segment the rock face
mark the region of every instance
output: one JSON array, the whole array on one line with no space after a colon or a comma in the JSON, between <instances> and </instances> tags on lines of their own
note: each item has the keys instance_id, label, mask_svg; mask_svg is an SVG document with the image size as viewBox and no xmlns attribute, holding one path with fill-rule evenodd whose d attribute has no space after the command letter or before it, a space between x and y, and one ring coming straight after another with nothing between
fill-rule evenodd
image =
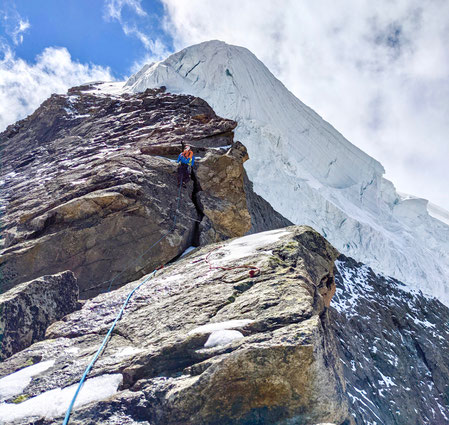
<instances>
[{"instance_id":1,"label":"rock face","mask_svg":"<svg viewBox=\"0 0 449 425\"><path fill-rule=\"evenodd\" d=\"M337 338L337 344L344 369L344 373L351 404L350 411L358 424L419 425L449 425L449 309L436 299L427 298L417 291L411 291L399 281L375 273L368 267L342 255L337 262L337 292L332 301L331 322Z\"/></svg>"},{"instance_id":2,"label":"rock face","mask_svg":"<svg viewBox=\"0 0 449 425\"><path fill-rule=\"evenodd\" d=\"M9 127L1 136L3 195L3 235L0 262L2 269L2 291L7 290L21 282L65 270L73 270L78 281L84 299L137 278L181 254L187 247L208 241L243 235L250 227L243 185L242 166L246 153L241 145L227 152L232 144L235 122L217 117L205 101L195 97L166 94L163 89L149 90L139 95L111 94L104 91L104 84L75 87L66 95L53 95L31 116ZM180 192L177 188L175 160L185 142L191 143L198 158L210 153L198 169L199 179ZM156 251L147 250L162 237ZM175 229L173 223L178 203L180 197Z\"/></svg>"},{"instance_id":3,"label":"rock face","mask_svg":"<svg viewBox=\"0 0 449 425\"><path fill-rule=\"evenodd\" d=\"M236 239L200 248L166 267L134 295L102 356L96 364L84 388L92 388L97 379L114 380L113 395L101 401L92 396L91 403L76 407L70 424L165 424L226 425L350 423L341 363L338 357L327 308L334 290L333 263L338 253L317 233L308 227L291 227ZM0 406L0 418L8 418L10 424L58 424L70 400L63 402L43 419L43 407L33 411L34 417L29 416L30 407L46 397L50 390L76 383L129 292L138 282L133 282L110 293L100 295L86 302L82 309L53 324L47 331L47 340L37 343L0 364L0 375L4 376L22 367L30 358L46 366L17 394L11 394ZM251 276L245 266L259 267ZM10 404L19 397L21 404ZM225 270L221 267L243 267Z\"/></svg>"},{"instance_id":4,"label":"rock face","mask_svg":"<svg viewBox=\"0 0 449 425\"><path fill-rule=\"evenodd\" d=\"M201 234L200 239L201 245L246 234L251 229L251 216L248 210L246 196L244 188L244 171L243 164L248 158L246 148L240 143L235 143L225 155L215 152L208 153L198 166L196 176L200 189L196 195L201 210L205 216L200 224Z\"/></svg>"},{"instance_id":5,"label":"rock face","mask_svg":"<svg viewBox=\"0 0 449 425\"><path fill-rule=\"evenodd\" d=\"M0 361L40 340L44 339L46 329L50 324L75 311L78 307L78 288L73 272L64 272L53 276L44 276L38 279L21 284L0 296L0 338L1 344Z\"/></svg>"}]
</instances>

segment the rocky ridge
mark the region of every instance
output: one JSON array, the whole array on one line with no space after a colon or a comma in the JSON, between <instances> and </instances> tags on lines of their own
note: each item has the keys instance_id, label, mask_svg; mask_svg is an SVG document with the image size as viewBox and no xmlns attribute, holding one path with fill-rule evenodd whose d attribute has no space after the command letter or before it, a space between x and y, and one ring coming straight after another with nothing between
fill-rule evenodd
<instances>
[{"instance_id":1,"label":"rocky ridge","mask_svg":"<svg viewBox=\"0 0 449 425\"><path fill-rule=\"evenodd\" d=\"M291 227L228 241L198 249L167 267L135 294L104 353L98 361L82 391L93 391L100 379L104 388L112 388L106 400L104 392L74 410L71 424L138 424L225 424L350 423L341 366L332 334L327 307L335 290L333 263L338 253L317 233L308 227ZM113 292L100 295L86 303L82 309L53 324L47 331L46 339L29 347L0 364L0 375L6 375L27 365L31 359L44 369L17 393L4 395L0 380L0 418L12 424L58 424L67 404L67 398L49 413L44 401L57 390L76 383L128 293L138 282L133 282ZM250 263L261 271L251 277L246 269L223 270L217 266L237 266ZM40 415L48 419L36 421ZM21 404L11 404L20 398Z\"/></svg>"},{"instance_id":2,"label":"rocky ridge","mask_svg":"<svg viewBox=\"0 0 449 425\"><path fill-rule=\"evenodd\" d=\"M126 283L175 258L190 246L242 235L249 231L254 221L247 207L242 163L248 158L243 145L234 145L233 131L237 123L217 116L205 101L195 97L164 93L163 89L150 90L138 95L112 94L102 89L102 83L72 88L67 95L54 95L46 101L29 117L11 126L1 135L3 190L2 250L0 254L2 269L2 291L6 290L21 282L65 270L72 270L77 277L82 297L86 298L112 287ZM203 162L199 161L196 176L186 189L179 192L177 188L175 160L185 142L190 143L199 159L205 157ZM163 237L155 253L145 254L147 248ZM178 196L180 196L176 228L172 229ZM134 264L129 261L134 258L140 259ZM265 203L260 197L255 204ZM246 185L246 192L252 190Z\"/></svg>"},{"instance_id":3,"label":"rocky ridge","mask_svg":"<svg viewBox=\"0 0 449 425\"><path fill-rule=\"evenodd\" d=\"M370 425L449 425L449 309L437 299L426 297L418 291L414 291L395 279L376 273L369 267L350 258L341 255L336 263L336 294L333 299L330 313L332 328L334 332L347 386L347 392L350 399L350 411L357 424Z\"/></svg>"}]
</instances>

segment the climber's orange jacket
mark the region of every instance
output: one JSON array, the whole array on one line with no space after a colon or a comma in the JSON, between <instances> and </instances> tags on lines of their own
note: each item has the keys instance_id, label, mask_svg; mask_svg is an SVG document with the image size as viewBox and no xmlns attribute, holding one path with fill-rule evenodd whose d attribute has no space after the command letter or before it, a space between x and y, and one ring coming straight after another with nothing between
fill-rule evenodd
<instances>
[{"instance_id":1,"label":"climber's orange jacket","mask_svg":"<svg viewBox=\"0 0 449 425\"><path fill-rule=\"evenodd\" d=\"M194 162L195 158L194 158L192 150L185 150L178 156L177 163L181 162L182 164L186 164L192 166L194 165Z\"/></svg>"}]
</instances>

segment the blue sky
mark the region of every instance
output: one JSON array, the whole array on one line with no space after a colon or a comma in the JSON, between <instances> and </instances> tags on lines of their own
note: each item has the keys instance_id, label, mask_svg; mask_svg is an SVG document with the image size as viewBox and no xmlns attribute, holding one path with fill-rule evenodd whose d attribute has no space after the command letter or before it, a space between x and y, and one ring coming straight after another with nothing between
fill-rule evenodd
<instances>
[{"instance_id":1,"label":"blue sky","mask_svg":"<svg viewBox=\"0 0 449 425\"><path fill-rule=\"evenodd\" d=\"M125 34L121 22L107 15L107 3L97 0L46 0L42 1L24 0L0 0L1 9L10 16L7 25L3 24L0 28L0 37L10 43L15 44L11 32L16 24L18 16L30 25L23 33L23 41L15 46L16 55L31 63L47 46L66 47L71 54L72 60L84 63L93 63L110 68L114 77L118 79L122 79L130 74L134 63L139 61L149 51L137 37L131 37ZM151 39L160 38L166 46L172 49L172 39L162 28L163 6L158 0L145 0L142 5L146 13L146 16L139 16L132 7L124 6L121 10L121 20L137 27Z\"/></svg>"},{"instance_id":2,"label":"blue sky","mask_svg":"<svg viewBox=\"0 0 449 425\"><path fill-rule=\"evenodd\" d=\"M132 0L0 0L0 130L31 113L52 93L65 93L69 87L96 80L122 80L149 62L162 59L181 48L207 40L216 39L248 48L301 100L328 121L354 144L381 162L386 170L386 177L393 182L398 190L428 199L449 209L449 76L449 2L444 0L342 0L279 0Z\"/></svg>"}]
</instances>

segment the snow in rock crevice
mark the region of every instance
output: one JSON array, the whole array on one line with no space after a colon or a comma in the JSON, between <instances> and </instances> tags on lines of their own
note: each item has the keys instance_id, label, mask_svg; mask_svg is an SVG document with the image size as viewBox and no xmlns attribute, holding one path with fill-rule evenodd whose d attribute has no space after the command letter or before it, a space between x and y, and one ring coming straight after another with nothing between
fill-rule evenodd
<instances>
[{"instance_id":1,"label":"snow in rock crevice","mask_svg":"<svg viewBox=\"0 0 449 425\"><path fill-rule=\"evenodd\" d=\"M353 145L328 123L298 99L247 49L229 45L219 41L210 41L184 49L163 61L145 66L139 73L129 79L123 90L138 92L165 85L169 92L191 94L203 98L210 104L218 115L238 121L235 135L248 149L250 160L244 164L257 194L262 196L278 211L294 223L310 225L320 232L341 252L369 265L376 270L392 276L449 304L449 227L445 218L449 219L449 213L421 199L403 196L397 193L392 183L383 178L384 170L380 163Z\"/></svg>"},{"instance_id":2,"label":"snow in rock crevice","mask_svg":"<svg viewBox=\"0 0 449 425\"><path fill-rule=\"evenodd\" d=\"M253 320L247 319L234 319L236 320L231 320L223 322L216 322L203 325L196 328L190 331L188 335L199 334L208 334L219 331L228 330L233 330L245 327L247 325L253 322Z\"/></svg>"},{"instance_id":3,"label":"snow in rock crevice","mask_svg":"<svg viewBox=\"0 0 449 425\"><path fill-rule=\"evenodd\" d=\"M223 346L231 343L237 340L244 338L244 335L240 332L236 330L219 330L211 333L209 337L204 345L205 348L210 348L219 346Z\"/></svg>"}]
</instances>

